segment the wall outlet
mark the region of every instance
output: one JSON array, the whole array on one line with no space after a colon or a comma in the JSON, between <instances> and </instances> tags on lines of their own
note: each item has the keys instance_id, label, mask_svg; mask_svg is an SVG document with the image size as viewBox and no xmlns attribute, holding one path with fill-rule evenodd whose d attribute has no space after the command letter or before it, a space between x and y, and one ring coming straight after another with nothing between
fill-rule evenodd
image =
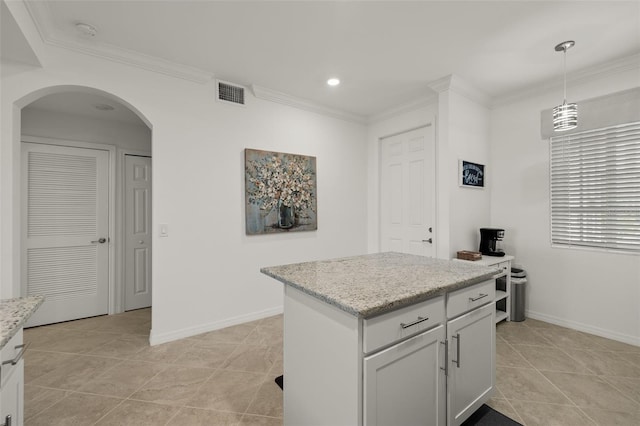
<instances>
[{"instance_id":1,"label":"wall outlet","mask_svg":"<svg viewBox=\"0 0 640 426\"><path fill-rule=\"evenodd\" d=\"M159 236L162 237L168 237L168 224L160 224L159 227Z\"/></svg>"}]
</instances>

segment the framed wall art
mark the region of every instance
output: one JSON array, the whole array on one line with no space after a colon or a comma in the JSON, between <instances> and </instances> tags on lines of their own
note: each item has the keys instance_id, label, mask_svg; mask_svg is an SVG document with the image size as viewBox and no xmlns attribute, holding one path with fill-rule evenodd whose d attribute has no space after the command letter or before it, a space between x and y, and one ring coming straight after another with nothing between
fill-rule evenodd
<instances>
[{"instance_id":1,"label":"framed wall art","mask_svg":"<svg viewBox=\"0 0 640 426\"><path fill-rule=\"evenodd\" d=\"M309 231L317 230L317 200L316 157L251 149L245 149L245 200L246 234L251 235L284 232Z\"/></svg>"},{"instance_id":2,"label":"framed wall art","mask_svg":"<svg viewBox=\"0 0 640 426\"><path fill-rule=\"evenodd\" d=\"M459 186L477 188L484 188L485 184L485 165L464 160L459 160Z\"/></svg>"}]
</instances>

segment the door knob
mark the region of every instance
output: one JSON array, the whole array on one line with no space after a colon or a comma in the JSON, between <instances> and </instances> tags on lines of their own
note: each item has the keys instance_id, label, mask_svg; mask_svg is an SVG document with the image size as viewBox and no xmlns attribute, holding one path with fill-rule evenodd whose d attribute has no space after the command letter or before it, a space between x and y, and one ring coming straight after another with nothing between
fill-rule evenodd
<instances>
[{"instance_id":1,"label":"door knob","mask_svg":"<svg viewBox=\"0 0 640 426\"><path fill-rule=\"evenodd\" d=\"M143 240L139 240L138 243L142 245L143 243L144 245L144 241Z\"/></svg>"},{"instance_id":2,"label":"door knob","mask_svg":"<svg viewBox=\"0 0 640 426\"><path fill-rule=\"evenodd\" d=\"M91 241L91 243L97 243L102 244L106 242L108 240L105 238L100 238L97 240Z\"/></svg>"},{"instance_id":3,"label":"door knob","mask_svg":"<svg viewBox=\"0 0 640 426\"><path fill-rule=\"evenodd\" d=\"M428 238L430 239L422 240L422 242L426 242L430 243L434 242L432 240L432 238Z\"/></svg>"}]
</instances>

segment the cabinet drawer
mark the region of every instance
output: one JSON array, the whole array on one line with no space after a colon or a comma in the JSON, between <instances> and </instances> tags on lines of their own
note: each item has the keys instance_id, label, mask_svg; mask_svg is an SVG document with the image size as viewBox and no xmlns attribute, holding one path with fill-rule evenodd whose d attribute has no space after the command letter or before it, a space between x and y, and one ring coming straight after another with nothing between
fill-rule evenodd
<instances>
[{"instance_id":1,"label":"cabinet drawer","mask_svg":"<svg viewBox=\"0 0 640 426\"><path fill-rule=\"evenodd\" d=\"M478 307L494 301L495 299L495 279L492 279L448 294L447 307L447 318L453 318Z\"/></svg>"},{"instance_id":2,"label":"cabinet drawer","mask_svg":"<svg viewBox=\"0 0 640 426\"><path fill-rule=\"evenodd\" d=\"M364 320L363 329L363 353L369 353L379 348L383 347L411 336L419 332L427 330L443 322L444 320L444 296L439 296L434 298L385 314L369 319Z\"/></svg>"},{"instance_id":3,"label":"cabinet drawer","mask_svg":"<svg viewBox=\"0 0 640 426\"><path fill-rule=\"evenodd\" d=\"M502 262L496 265L500 270L501 273L504 272L508 274L509 276L510 272L509 267L510 262L508 261L504 261L506 262Z\"/></svg>"},{"instance_id":4,"label":"cabinet drawer","mask_svg":"<svg viewBox=\"0 0 640 426\"><path fill-rule=\"evenodd\" d=\"M23 332L21 328L6 344L0 352L0 358L2 365L0 365L0 387L3 387L6 381L17 367L20 359L24 355L23 336ZM16 363L12 363L13 360Z\"/></svg>"}]
</instances>

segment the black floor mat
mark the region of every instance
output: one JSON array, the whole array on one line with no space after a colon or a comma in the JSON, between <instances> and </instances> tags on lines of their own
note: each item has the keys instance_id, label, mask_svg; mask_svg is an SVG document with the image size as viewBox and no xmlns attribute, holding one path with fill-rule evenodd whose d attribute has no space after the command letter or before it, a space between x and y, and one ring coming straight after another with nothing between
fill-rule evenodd
<instances>
[{"instance_id":1,"label":"black floor mat","mask_svg":"<svg viewBox=\"0 0 640 426\"><path fill-rule=\"evenodd\" d=\"M521 424L493 409L485 404L483 404L480 408L469 417L466 421L462 423L462 426L522 426Z\"/></svg>"}]
</instances>

